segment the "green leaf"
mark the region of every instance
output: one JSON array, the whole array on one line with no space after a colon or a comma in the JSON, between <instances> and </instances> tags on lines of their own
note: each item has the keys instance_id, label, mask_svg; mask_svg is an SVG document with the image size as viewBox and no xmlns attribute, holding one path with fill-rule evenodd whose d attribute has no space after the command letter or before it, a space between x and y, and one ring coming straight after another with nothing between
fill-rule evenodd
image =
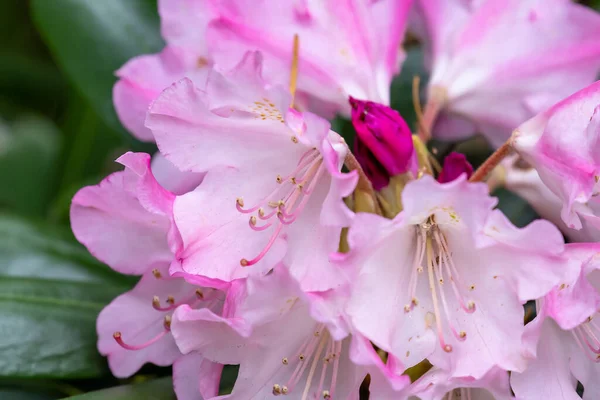
<instances>
[{"instance_id":1,"label":"green leaf","mask_svg":"<svg viewBox=\"0 0 600 400\"><path fill-rule=\"evenodd\" d=\"M418 76L421 78L420 87L424 88L427 82L428 75L424 68L423 59L423 50L419 47L412 47L407 50L406 58L402 66L401 73L393 80L391 88L391 107L399 111L402 116L412 129L416 130L416 113L413 106L412 93L413 77Z\"/></svg>"},{"instance_id":2,"label":"green leaf","mask_svg":"<svg viewBox=\"0 0 600 400\"><path fill-rule=\"evenodd\" d=\"M173 385L171 376L132 385L127 385L115 387L71 397L67 398L70 400L174 400L175 396L173 390Z\"/></svg>"},{"instance_id":3,"label":"green leaf","mask_svg":"<svg viewBox=\"0 0 600 400\"><path fill-rule=\"evenodd\" d=\"M114 72L129 59L137 55L157 52L164 46L160 34L159 21L154 0L31 0L33 19L57 62L83 96L87 98L97 113L112 128L125 133L116 116L112 103L112 87L115 81Z\"/></svg>"},{"instance_id":4,"label":"green leaf","mask_svg":"<svg viewBox=\"0 0 600 400\"><path fill-rule=\"evenodd\" d=\"M100 310L117 295L127 290L131 285L130 280L114 272L91 258L84 249L72 241L67 233L51 227L46 227L14 217L0 215L0 332L4 332L0 339L0 377L19 378L33 377L56 378L84 378L97 377L107 373L105 362L96 349L95 319Z\"/></svg>"},{"instance_id":5,"label":"green leaf","mask_svg":"<svg viewBox=\"0 0 600 400\"><path fill-rule=\"evenodd\" d=\"M51 196L56 177L56 166L59 157L61 140L60 133L54 125L52 121L41 116L29 115L18 118L10 128L6 126L0 126L0 189L0 204L7 206L23 214L39 216L43 214Z\"/></svg>"}]
</instances>

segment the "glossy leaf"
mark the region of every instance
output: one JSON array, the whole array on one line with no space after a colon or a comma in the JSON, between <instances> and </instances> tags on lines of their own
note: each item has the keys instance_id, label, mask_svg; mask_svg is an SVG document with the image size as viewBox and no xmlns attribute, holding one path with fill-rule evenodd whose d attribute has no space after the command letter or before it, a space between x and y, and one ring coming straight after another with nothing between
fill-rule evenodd
<instances>
[{"instance_id":1,"label":"glossy leaf","mask_svg":"<svg viewBox=\"0 0 600 400\"><path fill-rule=\"evenodd\" d=\"M34 20L57 62L81 93L110 127L125 133L115 114L112 103L112 87L115 81L114 72L129 59L140 54L156 52L162 48L163 44L160 34L159 23L155 2L146 0L111 0L107 1L89 0L32 0L31 4Z\"/></svg>"},{"instance_id":2,"label":"glossy leaf","mask_svg":"<svg viewBox=\"0 0 600 400\"><path fill-rule=\"evenodd\" d=\"M22 378L27 377L68 378L97 377L107 372L105 362L96 349L95 319L99 311L116 296L130 287L130 280L115 273L89 256L85 250L70 239L68 234L54 228L40 226L15 217L0 216L0 316L0 370L0 377Z\"/></svg>"},{"instance_id":3,"label":"glossy leaf","mask_svg":"<svg viewBox=\"0 0 600 400\"><path fill-rule=\"evenodd\" d=\"M167 377L141 383L129 385L125 385L87 393L82 395L75 396L67 398L70 400L174 400L175 396L173 390L173 386L171 377Z\"/></svg>"}]
</instances>

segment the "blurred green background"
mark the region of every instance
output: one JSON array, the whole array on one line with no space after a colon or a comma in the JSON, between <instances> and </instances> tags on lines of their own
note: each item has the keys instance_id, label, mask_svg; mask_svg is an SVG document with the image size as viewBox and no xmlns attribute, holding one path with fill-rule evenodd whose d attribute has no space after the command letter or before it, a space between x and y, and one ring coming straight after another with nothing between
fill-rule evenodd
<instances>
[{"instance_id":1,"label":"blurred green background","mask_svg":"<svg viewBox=\"0 0 600 400\"><path fill-rule=\"evenodd\" d=\"M111 93L115 71L132 56L159 51L162 46L155 0L1 0L0 5L0 399L54 399L83 395L77 399L173 399L169 368L145 367L135 378L119 381L111 376L105 361L96 351L95 319L101 308L135 282L114 272L94 259L74 239L69 228L70 197L82 186L94 184L119 167L112 161L127 150L154 152L156 147L135 141L121 126L112 107ZM413 44L401 76L393 83L393 105L414 124L410 86L414 74L426 78L422 69L420 48ZM516 224L522 225L537 217L528 205L508 192L500 191L501 207ZM459 144L475 164L490 151L479 140ZM333 125L349 137L353 134L348 122L338 119ZM233 377L229 375L223 387L231 387ZM126 386L101 390L116 385Z\"/></svg>"}]
</instances>

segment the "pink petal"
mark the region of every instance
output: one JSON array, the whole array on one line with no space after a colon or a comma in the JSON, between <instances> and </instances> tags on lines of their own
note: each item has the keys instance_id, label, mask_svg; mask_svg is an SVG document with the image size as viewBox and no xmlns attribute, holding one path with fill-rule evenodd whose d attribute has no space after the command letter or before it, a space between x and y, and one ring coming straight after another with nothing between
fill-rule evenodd
<instances>
[{"instance_id":1,"label":"pink petal","mask_svg":"<svg viewBox=\"0 0 600 400\"><path fill-rule=\"evenodd\" d=\"M178 400L187 400L208 399L218 395L219 387L223 365L211 362L204 359L199 353L191 353L180 357L174 362L173 369L173 379L174 389L177 396Z\"/></svg>"},{"instance_id":2,"label":"pink petal","mask_svg":"<svg viewBox=\"0 0 600 400\"><path fill-rule=\"evenodd\" d=\"M127 166L125 171L112 174L98 185L83 188L73 197L71 209L71 223L74 234L96 257L118 271L127 274L141 274L155 267L169 263L173 257L168 244L169 219L167 215L173 200L173 195L160 187L154 179L150 170L150 156L140 153L128 153L119 159Z\"/></svg>"}]
</instances>

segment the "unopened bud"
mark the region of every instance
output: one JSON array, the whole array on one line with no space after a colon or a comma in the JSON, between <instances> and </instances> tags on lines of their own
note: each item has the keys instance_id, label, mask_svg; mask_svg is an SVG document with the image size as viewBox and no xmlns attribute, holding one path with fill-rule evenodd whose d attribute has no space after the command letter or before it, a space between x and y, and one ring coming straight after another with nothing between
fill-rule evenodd
<instances>
[{"instance_id":1,"label":"unopened bud","mask_svg":"<svg viewBox=\"0 0 600 400\"><path fill-rule=\"evenodd\" d=\"M402 174L408 171L411 166L414 155L414 151L411 132L409 127L398 112L387 106L369 101L362 101L350 97L349 101L352 107L352 122L357 134L354 145L355 156L377 191L388 185L390 177Z\"/></svg>"},{"instance_id":2,"label":"unopened bud","mask_svg":"<svg viewBox=\"0 0 600 400\"><path fill-rule=\"evenodd\" d=\"M440 183L450 182L454 180L464 173L466 174L467 179L470 178L473 173L473 169L471 165L464 155L460 153L453 152L445 157L442 169L437 178Z\"/></svg>"}]
</instances>

